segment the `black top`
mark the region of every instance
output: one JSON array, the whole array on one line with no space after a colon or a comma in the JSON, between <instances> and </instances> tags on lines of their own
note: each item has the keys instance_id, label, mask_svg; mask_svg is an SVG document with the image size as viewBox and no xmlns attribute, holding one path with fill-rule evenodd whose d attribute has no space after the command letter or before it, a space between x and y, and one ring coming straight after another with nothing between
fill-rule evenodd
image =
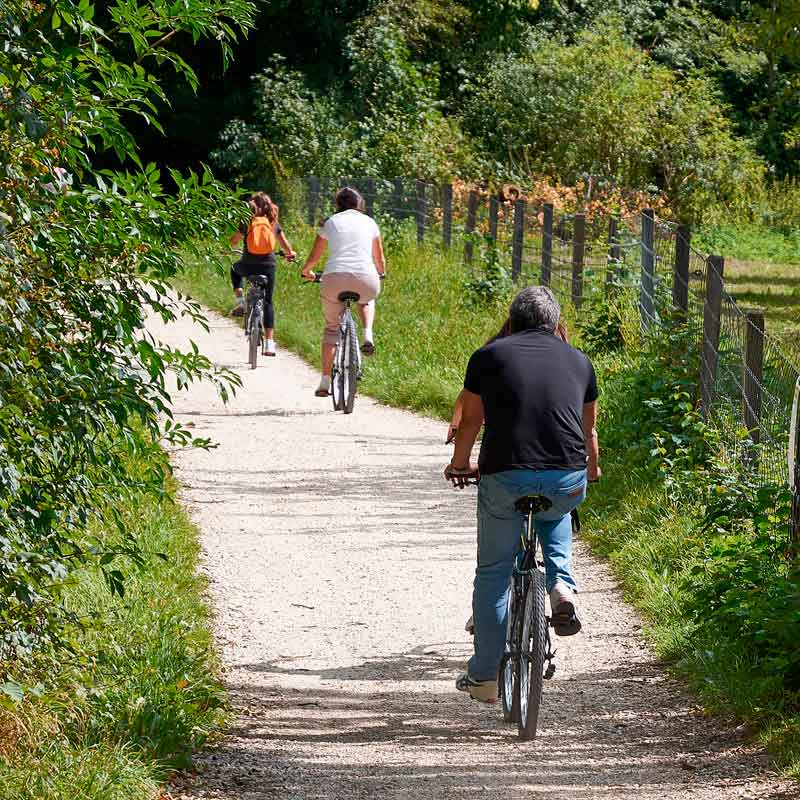
<instances>
[{"instance_id":1,"label":"black top","mask_svg":"<svg viewBox=\"0 0 800 800\"><path fill-rule=\"evenodd\" d=\"M276 257L274 252L264 255L258 255L250 254L247 249L247 236L249 228L248 224L242 224L239 230L243 237L243 248L241 260L237 264L237 272L242 275L247 275L260 274L256 268L276 267ZM277 223L274 228L274 232L276 237L283 231Z\"/></svg>"},{"instance_id":2,"label":"black top","mask_svg":"<svg viewBox=\"0 0 800 800\"><path fill-rule=\"evenodd\" d=\"M551 469L585 469L587 457L582 422L583 404L597 400L598 394L594 369L588 357L548 332L528 330L493 341L473 353L468 364L464 385L468 391L481 396L485 415L485 427L479 460L480 473L489 474L516 469L544 470Z\"/></svg>"}]
</instances>

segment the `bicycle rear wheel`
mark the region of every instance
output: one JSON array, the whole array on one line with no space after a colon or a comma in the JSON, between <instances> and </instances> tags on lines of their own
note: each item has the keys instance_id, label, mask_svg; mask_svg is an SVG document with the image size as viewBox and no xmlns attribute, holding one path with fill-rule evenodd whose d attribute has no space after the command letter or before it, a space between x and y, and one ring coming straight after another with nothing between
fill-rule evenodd
<instances>
[{"instance_id":1,"label":"bicycle rear wheel","mask_svg":"<svg viewBox=\"0 0 800 800\"><path fill-rule=\"evenodd\" d=\"M544 575L537 569L533 569L525 591L522 610L520 651L516 666L515 698L519 715L517 720L519 737L523 740L533 739L536 735L542 695L546 650L547 624L545 613L545 584Z\"/></svg>"},{"instance_id":2,"label":"bicycle rear wheel","mask_svg":"<svg viewBox=\"0 0 800 800\"><path fill-rule=\"evenodd\" d=\"M262 335L262 317L260 311L260 306L258 303L253 310L249 320L248 340L249 342L249 361L251 369L256 369L259 351Z\"/></svg>"},{"instance_id":3,"label":"bicycle rear wheel","mask_svg":"<svg viewBox=\"0 0 800 800\"><path fill-rule=\"evenodd\" d=\"M516 662L515 653L519 654L519 624L514 601L514 587L512 578L509 590L507 632L505 649L498 676L499 689L504 721L508 723L515 722L518 715L518 710L514 704L515 694L514 694Z\"/></svg>"},{"instance_id":4,"label":"bicycle rear wheel","mask_svg":"<svg viewBox=\"0 0 800 800\"><path fill-rule=\"evenodd\" d=\"M344 332L343 385L343 410L346 415L353 412L357 385L359 366L359 356L356 326L349 309L345 311Z\"/></svg>"}]
</instances>

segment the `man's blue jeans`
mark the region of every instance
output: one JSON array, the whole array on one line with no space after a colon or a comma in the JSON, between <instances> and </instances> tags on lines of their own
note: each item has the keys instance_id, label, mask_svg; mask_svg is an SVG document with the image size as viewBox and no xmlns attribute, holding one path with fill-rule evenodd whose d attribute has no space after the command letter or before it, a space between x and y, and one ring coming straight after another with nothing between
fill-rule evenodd
<instances>
[{"instance_id":1,"label":"man's blue jeans","mask_svg":"<svg viewBox=\"0 0 800 800\"><path fill-rule=\"evenodd\" d=\"M509 582L515 559L521 548L521 536L526 517L515 509L515 502L525 495L544 495L553 502L550 510L535 515L534 523L542 545L548 592L558 580L576 589L571 572L571 555L572 533L570 513L586 496L586 471L556 470L539 471L514 470L481 476L478 494L478 554L473 596L474 638L475 653L468 663L468 674L475 680L496 679L506 639Z\"/></svg>"}]
</instances>

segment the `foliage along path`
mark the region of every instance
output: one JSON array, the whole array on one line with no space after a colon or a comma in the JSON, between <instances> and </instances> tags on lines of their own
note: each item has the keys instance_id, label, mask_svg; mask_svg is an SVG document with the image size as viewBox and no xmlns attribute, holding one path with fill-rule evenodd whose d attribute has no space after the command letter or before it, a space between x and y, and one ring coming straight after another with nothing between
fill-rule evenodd
<instances>
[{"instance_id":1,"label":"foliage along path","mask_svg":"<svg viewBox=\"0 0 800 800\"><path fill-rule=\"evenodd\" d=\"M354 415L333 414L329 401L313 397L317 374L285 350L252 371L245 367L245 340L231 321L210 313L211 330L207 334L187 321L165 328L153 322L152 331L175 346L192 338L214 362L240 371L244 385L230 405L223 406L209 385L198 385L175 399L176 417L220 444L215 450L179 452L174 458L183 498L199 528L217 617L216 636L235 713L225 738L201 757L198 777L172 789L172 797L241 800L260 798L462 798L506 796L675 800L679 798L790 798L795 790L768 771L765 756L729 724L706 718L685 692L669 678L643 645L637 616L623 604L609 571L579 544L576 554L585 633L559 642L556 678L546 685L540 736L534 744L520 744L495 707L480 706L454 690L453 683L471 648L462 624L468 615L475 550L475 491L456 492L443 481L440 470L448 458L443 424L359 398Z\"/></svg>"}]
</instances>

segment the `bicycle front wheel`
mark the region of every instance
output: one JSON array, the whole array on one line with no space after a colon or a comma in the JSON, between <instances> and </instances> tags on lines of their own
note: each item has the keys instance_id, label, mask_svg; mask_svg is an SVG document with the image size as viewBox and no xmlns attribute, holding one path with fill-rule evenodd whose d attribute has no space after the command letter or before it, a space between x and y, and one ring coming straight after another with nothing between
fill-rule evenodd
<instances>
[{"instance_id":1,"label":"bicycle front wheel","mask_svg":"<svg viewBox=\"0 0 800 800\"><path fill-rule=\"evenodd\" d=\"M545 584L544 575L537 568L531 572L524 595L522 612L520 650L516 665L515 698L519 716L517 720L519 737L523 740L532 740L536 735L542 695L547 634L547 622L545 612Z\"/></svg>"},{"instance_id":2,"label":"bicycle front wheel","mask_svg":"<svg viewBox=\"0 0 800 800\"><path fill-rule=\"evenodd\" d=\"M343 410L346 415L353 412L357 385L359 366L359 357L357 333L355 323L349 310L345 312L344 334L343 383Z\"/></svg>"}]
</instances>

